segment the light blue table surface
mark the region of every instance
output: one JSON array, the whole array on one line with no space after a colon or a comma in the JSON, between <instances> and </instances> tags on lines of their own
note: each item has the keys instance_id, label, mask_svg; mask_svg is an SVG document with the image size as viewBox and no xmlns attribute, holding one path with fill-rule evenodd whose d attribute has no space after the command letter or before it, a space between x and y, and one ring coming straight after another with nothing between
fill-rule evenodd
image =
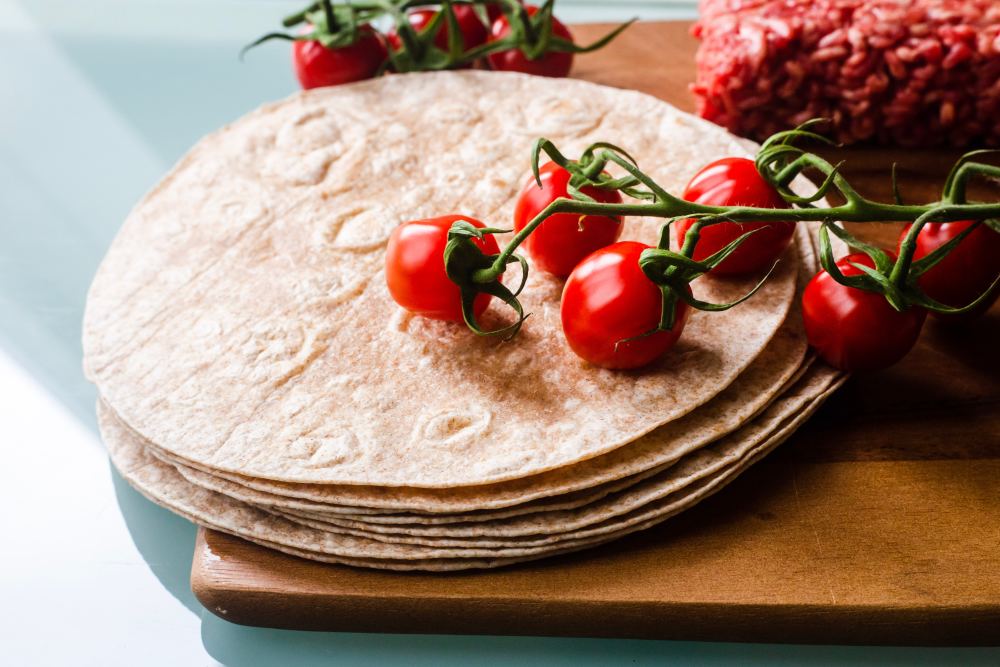
<instances>
[{"instance_id":1,"label":"light blue table surface","mask_svg":"<svg viewBox=\"0 0 1000 667\"><path fill-rule=\"evenodd\" d=\"M0 512L4 547L0 552L0 664L19 665L354 665L593 665L618 664L737 665L917 664L1000 665L1000 650L782 646L581 639L323 634L245 628L224 622L201 608L187 587L195 526L144 500L112 471L94 430L94 391L80 374L80 321L87 287L104 251L131 206L199 136L267 101L294 91L285 45L265 45L240 64L235 55L243 42L269 29L296 3L254 0L0 0L0 437L5 455L0 470ZM692 17L694 2L564 2L560 14L570 21Z\"/></svg>"}]
</instances>

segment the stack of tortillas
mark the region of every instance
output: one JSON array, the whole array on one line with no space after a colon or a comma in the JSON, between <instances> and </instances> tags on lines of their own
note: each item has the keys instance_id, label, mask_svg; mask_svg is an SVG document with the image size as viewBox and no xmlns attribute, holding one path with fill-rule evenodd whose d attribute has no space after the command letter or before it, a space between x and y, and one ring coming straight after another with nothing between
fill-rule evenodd
<instances>
[{"instance_id":1,"label":"stack of tortillas","mask_svg":"<svg viewBox=\"0 0 1000 667\"><path fill-rule=\"evenodd\" d=\"M597 545L662 521L719 489L796 430L843 378L808 355L796 293L818 268L809 231L804 224L767 284L752 299L724 313L694 312L679 343L653 367L632 373L600 370L577 358L564 343L559 320L560 281L533 270L522 299L531 316L514 341L478 338L461 325L420 319L400 309L388 295L383 274L384 248L389 232L403 221L452 213L472 215L495 227L509 227L515 198L528 176L530 148L537 136L550 137L570 156L596 140L619 144L666 189L678 193L697 169L718 157L749 154L747 144L650 96L575 81L481 72L393 75L361 84L310 91L262 108L201 141L132 212L104 261L90 291L84 330L86 372L100 389L100 425L116 467L144 495L200 524L305 558L377 568L443 570L500 566ZM703 277L693 284L698 297L714 301L732 301L754 284ZM659 220L629 220L623 237L656 242ZM498 303L487 316L506 317Z\"/></svg>"}]
</instances>

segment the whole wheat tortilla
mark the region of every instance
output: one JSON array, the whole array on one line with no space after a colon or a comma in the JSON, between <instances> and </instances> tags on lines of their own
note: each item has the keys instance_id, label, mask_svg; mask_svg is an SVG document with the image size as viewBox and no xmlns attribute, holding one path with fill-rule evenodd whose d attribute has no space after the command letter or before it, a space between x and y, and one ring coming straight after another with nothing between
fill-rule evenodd
<instances>
[{"instance_id":1,"label":"whole wheat tortilla","mask_svg":"<svg viewBox=\"0 0 1000 667\"><path fill-rule=\"evenodd\" d=\"M549 509L568 509L590 503L608 494L626 487L667 467L684 454L730 431L765 408L775 395L799 378L806 366L787 368L798 356L773 342L757 361L777 366L783 383L754 394L761 373L742 381L749 370L709 404L611 453L526 479L480 487L456 489L455 497L444 493L398 487L389 490L367 487L306 487L209 472L189 464L147 441L143 444L158 458L174 465L192 483L254 504L333 515L365 515L375 523L449 523L472 520L491 520ZM342 503L347 500L358 505L332 504L296 497L300 495L334 497ZM439 513L449 507L464 514ZM597 481L594 486L583 487L588 481ZM271 492L275 490L287 491L287 495ZM369 503L380 509L373 509L362 503Z\"/></svg>"},{"instance_id":2,"label":"whole wheat tortilla","mask_svg":"<svg viewBox=\"0 0 1000 667\"><path fill-rule=\"evenodd\" d=\"M696 448L693 444L675 452L672 459L645 470L592 487L555 495L556 491L535 500L494 510L474 510L456 514L426 513L423 505L420 510L403 513L390 513L359 506L331 505L273 494L223 477L188 466L147 441L143 441L143 446L155 457L174 466L188 481L211 491L217 492L280 514L284 510L309 518L317 519L340 518L389 525L421 524L426 525L492 521L546 511L567 510L585 506L661 472L686 452ZM781 388L786 389L796 383L811 362L807 360ZM347 487L353 489L364 490L377 499L380 490L364 487ZM571 479L573 466L561 470L563 478ZM483 494L484 504L492 504L492 497Z\"/></svg>"},{"instance_id":3,"label":"whole wheat tortilla","mask_svg":"<svg viewBox=\"0 0 1000 667\"><path fill-rule=\"evenodd\" d=\"M147 441L143 443L159 458L175 465L188 481L246 502L277 508L338 515L363 515L374 524L451 523L471 520L491 520L548 509L569 509L589 503L651 475L696 448L737 428L762 410L805 369L801 363L806 346L800 311L799 294L818 267L807 224L798 227L796 237L800 260L796 296L785 322L754 362L733 383L705 405L679 419L609 453L534 476L477 487L442 489L384 488L284 483L221 472L185 460Z\"/></svg>"},{"instance_id":4,"label":"whole wheat tortilla","mask_svg":"<svg viewBox=\"0 0 1000 667\"><path fill-rule=\"evenodd\" d=\"M594 140L612 141L630 150L647 171L669 190L678 191L699 166L714 158L747 153L728 133L648 96L572 80L553 82L514 73L447 72L392 76L349 86L308 91L261 109L203 140L133 211L106 257L90 290L84 328L85 368L111 407L143 437L182 459L222 472L289 482L438 488L479 485L538 474L613 450L696 409L728 386L758 355L783 322L793 295L796 259L790 251L756 297L725 313L693 313L681 342L656 366L639 373L596 370L573 355L563 342L558 314L559 281L533 271L523 301L532 317L513 343L473 337L460 326L410 317L390 300L381 273L384 242L392 228L406 219L460 211L502 226L510 219L513 199L525 178L530 145L537 136L549 136L572 155ZM750 283L698 280L695 295L713 301L731 300L746 291ZM654 241L657 224L635 219L626 226L625 237Z\"/></svg>"},{"instance_id":5,"label":"whole wheat tortilla","mask_svg":"<svg viewBox=\"0 0 1000 667\"><path fill-rule=\"evenodd\" d=\"M841 374L824 365L815 365L795 387L778 399L757 418L723 438L682 458L678 463L632 485L584 506L569 509L541 511L500 520L444 525L381 525L353 519L318 516L296 510L276 510L277 514L312 527L379 539L376 535L392 536L385 539L402 543L405 536L427 538L430 545L436 544L431 538L493 538L485 546L501 546L493 543L498 539L526 538L512 542L519 545L540 545L566 540L585 532L589 527L629 513L652 503L726 467L780 430L782 426L800 416L802 410L818 396L823 394L834 384Z\"/></svg>"},{"instance_id":6,"label":"whole wheat tortilla","mask_svg":"<svg viewBox=\"0 0 1000 667\"><path fill-rule=\"evenodd\" d=\"M287 498L254 489L188 466L174 459L146 441L141 444L155 457L174 466L186 480L201 487L282 515L286 510L290 515L319 520L334 518L348 519L381 525L405 527L409 524L432 525L477 522L490 522L528 514L573 509L591 504L611 494L633 486L639 482L659 473L672 465L672 461L629 476L590 488L559 495L547 496L541 499L498 510L481 510L458 514L397 513L385 514L363 507L332 506ZM796 383L809 366L809 361L784 385L786 389ZM132 431L131 437L139 437ZM103 409L111 410L105 404ZM379 491L371 490L373 495Z\"/></svg>"},{"instance_id":7,"label":"whole wheat tortilla","mask_svg":"<svg viewBox=\"0 0 1000 667\"><path fill-rule=\"evenodd\" d=\"M396 523L457 522L454 512L474 513L484 520L530 512L540 505L566 508L582 505L634 482L635 478L652 474L649 465L662 469L684 453L724 434L764 408L778 390L788 385L803 369L790 365L798 357L792 353L784 354L784 345L777 345L781 350L765 351L758 360L769 363L782 356L780 366L773 363L765 375L777 386L768 386L757 394L751 393L765 374L747 371L710 405L718 405L716 409L705 406L629 444L627 448L635 448L635 456L621 448L592 459L520 480L458 489L455 494L403 487L386 488L361 486L294 485L205 470L203 466L195 467L150 443L146 443L157 457L178 466L189 481L248 502L332 514L366 514L375 522ZM747 399L746 403L737 403L740 397Z\"/></svg>"},{"instance_id":8,"label":"whole wheat tortilla","mask_svg":"<svg viewBox=\"0 0 1000 667\"><path fill-rule=\"evenodd\" d=\"M143 445L157 458L172 465L190 482L202 487L272 511L288 510L294 515L297 509L303 517L321 520L332 518L351 519L379 525L404 526L409 524L432 525L493 521L545 511L572 509L590 504L608 495L629 487L660 472L671 465L672 461L653 468L589 488L558 495L547 495L539 499L494 510L474 510L456 514L426 513L418 511L404 512L389 512L356 506L329 505L265 492L185 465L144 441ZM789 388L802 377L811 362L807 360L784 385L783 389ZM374 497L378 490L369 490Z\"/></svg>"},{"instance_id":9,"label":"whole wheat tortilla","mask_svg":"<svg viewBox=\"0 0 1000 667\"><path fill-rule=\"evenodd\" d=\"M743 469L782 441L822 403L835 386L815 400L780 431L720 472L620 519L616 526L596 526L590 530L590 537L542 547L482 549L441 548L394 544L307 528L222 495L207 491L186 481L173 467L151 456L129 432L116 423L111 413L99 408L99 424L115 465L127 480L151 499L200 524L300 556L331 562L389 569L449 570L494 567L594 546L656 524L713 492L732 479ZM693 468L701 469L704 463L696 463Z\"/></svg>"}]
</instances>

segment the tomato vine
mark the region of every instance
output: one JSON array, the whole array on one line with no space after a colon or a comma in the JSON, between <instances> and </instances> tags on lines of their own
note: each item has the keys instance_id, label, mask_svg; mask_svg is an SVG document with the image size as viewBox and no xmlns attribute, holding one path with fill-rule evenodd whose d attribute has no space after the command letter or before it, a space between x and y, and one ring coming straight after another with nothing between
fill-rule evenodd
<instances>
[{"instance_id":1,"label":"tomato vine","mask_svg":"<svg viewBox=\"0 0 1000 667\"><path fill-rule=\"evenodd\" d=\"M386 56L377 73L427 71L462 68L504 52L519 51L527 61L540 61L550 54L571 54L591 52L603 48L637 19L625 22L589 45L576 45L553 16L554 0L546 0L538 7L524 6L520 0L439 0L433 3L422 0L352 0L345 2L318 0L302 10L285 17L281 23L285 29L302 28L298 33L278 31L265 34L242 49L241 56L254 47L271 40L314 41L329 49L338 49L352 46L365 37L366 31L374 31L386 46ZM469 8L487 29L491 24L490 11L501 13L505 24L504 34L480 44L465 44L457 12L456 8ZM436 10L431 18L418 29L411 23L410 13L428 8ZM446 29L446 44L435 43L441 29ZM382 32L379 28L391 23L392 29Z\"/></svg>"},{"instance_id":2,"label":"tomato vine","mask_svg":"<svg viewBox=\"0 0 1000 667\"><path fill-rule=\"evenodd\" d=\"M570 197L556 199L524 226L498 254L473 258L471 249L463 253L463 267L448 266L449 277L460 286L465 296L481 292L496 293L502 273L512 262L520 262L525 273L528 265L514 251L551 215L562 214L651 217L665 219L657 248L644 249L639 258L640 269L664 294L659 326L649 334L672 329L678 300L698 310L717 311L728 309L751 297L767 281L770 271L745 295L734 302L719 304L697 300L686 286L723 261L755 232L748 232L701 262L692 258L702 228L726 222L819 221L820 264L839 284L882 295L897 312L916 307L935 313L960 314L975 310L995 293L1000 277L973 302L957 308L936 301L920 290L918 278L940 262L979 225L986 225L995 233L1000 233L1000 202L969 202L966 196L967 185L972 178L1000 178L1000 168L975 159L991 151L974 151L960 158L948 176L939 201L918 205L903 204L897 196L893 203L878 202L861 196L841 173L840 167L795 144L804 139L830 144L829 140L811 129L820 121L810 121L797 129L777 133L763 143L756 157L757 170L791 207L714 206L687 201L669 193L644 172L624 149L608 143L596 143L586 149L576 161L565 157L551 141L541 138L534 145L531 157L532 171L540 186L539 165L542 153L571 174L567 189ZM895 257L850 235L838 222L912 222ZM915 261L916 241L921 229L930 222L978 221L934 251ZM844 275L833 255L830 232L872 259L873 266L851 261L852 275ZM793 180L807 170L819 171L823 180L812 195L800 196L790 188ZM633 203L601 203L582 192L583 187L616 190L637 200ZM694 219L678 251L670 249L670 224L683 219ZM834 206L818 206L819 201L835 191L844 202ZM518 326L525 316L515 294L505 299L518 313ZM477 327L473 313L466 312L466 320L477 334L490 334ZM605 169L615 164L625 175L611 176ZM453 238L455 244L468 243L457 233ZM506 334L516 333L516 326L501 330Z\"/></svg>"}]
</instances>

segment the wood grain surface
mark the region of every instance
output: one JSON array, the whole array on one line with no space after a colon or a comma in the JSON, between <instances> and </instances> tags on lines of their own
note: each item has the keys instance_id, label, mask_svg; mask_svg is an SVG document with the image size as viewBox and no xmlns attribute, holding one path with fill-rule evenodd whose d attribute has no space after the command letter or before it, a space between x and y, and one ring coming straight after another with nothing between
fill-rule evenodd
<instances>
[{"instance_id":1,"label":"wood grain surface","mask_svg":"<svg viewBox=\"0 0 1000 667\"><path fill-rule=\"evenodd\" d=\"M787 444L714 497L658 527L595 550L490 572L437 575L383 573L315 563L286 556L213 531L201 531L192 567L192 590L209 610L232 622L287 628L352 631L637 637L729 641L942 645L1000 645L1000 316L998 307L975 325L945 326L930 320L914 352L889 371L851 379ZM573 76L651 93L687 110L694 110L687 87L693 75L694 42L683 23L637 24L607 50L580 58ZM865 195L889 197L888 167L898 161L906 199L933 200L954 155L947 151L895 151L855 148L835 151L848 161L846 173ZM899 228L880 226L873 238L891 244ZM601 33L602 26L579 26L575 33L585 41Z\"/></svg>"}]
</instances>

